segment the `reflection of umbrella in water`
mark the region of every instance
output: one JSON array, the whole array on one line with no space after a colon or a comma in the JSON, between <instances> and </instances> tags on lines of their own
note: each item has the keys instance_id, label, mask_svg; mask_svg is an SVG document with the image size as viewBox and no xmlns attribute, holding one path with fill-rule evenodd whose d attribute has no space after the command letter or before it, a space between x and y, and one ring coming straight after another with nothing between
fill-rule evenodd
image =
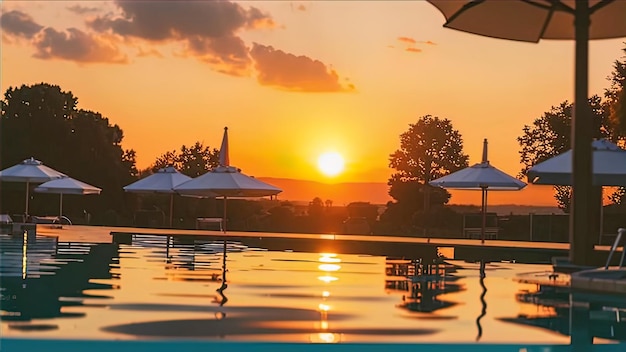
<instances>
[{"instance_id":1,"label":"reflection of umbrella in water","mask_svg":"<svg viewBox=\"0 0 626 352\"><path fill-rule=\"evenodd\" d=\"M590 39L618 38L626 36L626 21L624 17L626 10L626 1L614 0L513 0L506 1L474 0L457 1L440 0L427 0L442 12L446 19L445 27L489 37L530 42L537 42L541 39L575 39L575 80L574 111L572 122L573 175L575 175L572 187L572 208L570 226L570 233L575 242L585 238L591 229L589 218L591 204L587 204L592 191L591 172L591 162L592 121L589 114L588 95L588 43ZM574 264L585 264L587 254L585 250L575 252L573 244L569 254Z\"/></svg>"},{"instance_id":2,"label":"reflection of umbrella in water","mask_svg":"<svg viewBox=\"0 0 626 352\"><path fill-rule=\"evenodd\" d=\"M482 194L481 210L482 216L481 237L481 241L484 242L485 238L486 214L487 200L487 190L519 190L525 187L525 183L491 166L487 158L487 141L485 138L483 148L482 162L429 182L430 185L445 188L456 189L481 190Z\"/></svg>"},{"instance_id":3,"label":"reflection of umbrella in water","mask_svg":"<svg viewBox=\"0 0 626 352\"><path fill-rule=\"evenodd\" d=\"M92 194L100 194L101 190L100 188L82 182L69 177L61 178L46 182L34 189L35 192L60 194L59 217L63 217L63 195L66 194L87 195Z\"/></svg>"},{"instance_id":4,"label":"reflection of umbrella in water","mask_svg":"<svg viewBox=\"0 0 626 352\"><path fill-rule=\"evenodd\" d=\"M174 167L170 167L161 168L157 172L122 188L127 192L140 193L162 193L170 195L169 222L169 226L172 227L173 207L173 197L175 193L174 188L179 185L190 180L192 178L177 171Z\"/></svg>"},{"instance_id":5,"label":"reflection of umbrella in water","mask_svg":"<svg viewBox=\"0 0 626 352\"><path fill-rule=\"evenodd\" d=\"M259 197L275 195L283 191L276 187L241 173L240 169L230 166L228 146L228 128L225 127L219 156L220 160L220 165L206 173L179 185L174 188L176 192L182 195L194 196L223 197L223 209L222 228L224 233L226 233L227 223L227 200L230 196L231 198L252 197ZM226 263L226 240L224 240L223 257L223 266L225 269ZM223 282L222 286L226 288L226 273L224 269L223 276Z\"/></svg>"},{"instance_id":6,"label":"reflection of umbrella in water","mask_svg":"<svg viewBox=\"0 0 626 352\"><path fill-rule=\"evenodd\" d=\"M604 139L592 141L592 178L594 186L626 186L626 150L620 148L612 142ZM572 150L567 151L535 165L529 169L527 173L528 181L534 184L553 185L572 185ZM600 224L600 236L602 236L602 218ZM602 211L602 199L599 207Z\"/></svg>"},{"instance_id":7,"label":"reflection of umbrella in water","mask_svg":"<svg viewBox=\"0 0 626 352\"><path fill-rule=\"evenodd\" d=\"M486 294L487 289L484 283L485 275L486 277L485 270L485 264L486 266L485 260L480 260L480 268L479 273L480 277L479 281L482 291L480 296L481 306L481 314L477 317L476 321L478 332L476 340L479 341L482 336L483 331L482 327L480 323L481 319L486 315L487 307L487 303L484 298Z\"/></svg>"},{"instance_id":8,"label":"reflection of umbrella in water","mask_svg":"<svg viewBox=\"0 0 626 352\"><path fill-rule=\"evenodd\" d=\"M68 176L64 174L46 166L42 162L31 157L32 158L22 161L21 163L0 171L0 180L8 182L26 182L26 188L25 215L28 215L29 201L29 183L41 183Z\"/></svg>"}]
</instances>

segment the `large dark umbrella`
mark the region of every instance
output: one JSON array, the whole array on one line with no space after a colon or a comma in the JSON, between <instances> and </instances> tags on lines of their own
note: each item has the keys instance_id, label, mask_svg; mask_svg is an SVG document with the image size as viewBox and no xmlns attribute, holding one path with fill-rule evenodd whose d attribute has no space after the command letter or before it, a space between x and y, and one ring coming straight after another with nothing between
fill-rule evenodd
<instances>
[{"instance_id":1,"label":"large dark umbrella","mask_svg":"<svg viewBox=\"0 0 626 352\"><path fill-rule=\"evenodd\" d=\"M556 39L575 40L575 104L572 122L572 155L573 161L572 210L570 214L570 260L575 264L587 264L587 253L591 247L588 235L592 229L588 214L592 214L591 202L593 195L591 165L592 124L588 103L588 40L593 39L617 38L626 36L626 1L620 0L462 0L455 1L442 0L427 0L443 13L446 19L445 27L490 37L529 42L537 42L541 39Z\"/></svg>"}]
</instances>

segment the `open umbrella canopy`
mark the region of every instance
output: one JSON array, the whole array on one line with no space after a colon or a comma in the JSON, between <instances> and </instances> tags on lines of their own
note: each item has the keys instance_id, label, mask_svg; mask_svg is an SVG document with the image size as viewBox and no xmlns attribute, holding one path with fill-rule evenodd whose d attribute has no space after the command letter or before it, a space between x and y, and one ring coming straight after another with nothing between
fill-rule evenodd
<instances>
[{"instance_id":1,"label":"open umbrella canopy","mask_svg":"<svg viewBox=\"0 0 626 352\"><path fill-rule=\"evenodd\" d=\"M67 175L44 165L42 162L31 157L32 158L24 160L20 163L0 171L0 180L8 182L17 182L40 183L63 177L67 177Z\"/></svg>"},{"instance_id":2,"label":"open umbrella canopy","mask_svg":"<svg viewBox=\"0 0 626 352\"><path fill-rule=\"evenodd\" d=\"M487 159L487 141L485 138L483 149L483 158L482 162L471 166L450 174L429 182L430 185L444 188L457 189L478 190L482 189L497 190L519 190L525 187L527 184L503 172L491 165Z\"/></svg>"},{"instance_id":3,"label":"open umbrella canopy","mask_svg":"<svg viewBox=\"0 0 626 352\"><path fill-rule=\"evenodd\" d=\"M219 157L220 165L206 173L175 187L175 191L182 195L202 196L213 197L259 197L275 195L283 191L276 187L242 173L240 169L229 165L228 139L227 126L225 129Z\"/></svg>"},{"instance_id":4,"label":"open umbrella canopy","mask_svg":"<svg viewBox=\"0 0 626 352\"><path fill-rule=\"evenodd\" d=\"M274 195L279 193L283 190L242 173L240 169L230 166L219 166L206 173L180 185L175 188L176 192L182 195L188 195L212 197L260 197Z\"/></svg>"},{"instance_id":5,"label":"open umbrella canopy","mask_svg":"<svg viewBox=\"0 0 626 352\"><path fill-rule=\"evenodd\" d=\"M524 188L527 184L509 175L490 165L489 162L481 162L443 177L429 182L430 185L445 188L456 189L479 190L486 187L490 190L518 190Z\"/></svg>"},{"instance_id":6,"label":"open umbrella canopy","mask_svg":"<svg viewBox=\"0 0 626 352\"><path fill-rule=\"evenodd\" d=\"M122 188L127 192L138 193L161 193L170 194L170 200L169 223L172 227L173 219L173 197L176 192L174 188L179 185L192 179L192 178L181 173L173 167L169 166L158 170L159 171Z\"/></svg>"},{"instance_id":7,"label":"open umbrella canopy","mask_svg":"<svg viewBox=\"0 0 626 352\"><path fill-rule=\"evenodd\" d=\"M124 187L123 188L126 192L143 193L176 193L173 188L183 183L192 179L192 178L181 173L173 167L169 166L158 170L157 172Z\"/></svg>"},{"instance_id":8,"label":"open umbrella canopy","mask_svg":"<svg viewBox=\"0 0 626 352\"><path fill-rule=\"evenodd\" d=\"M35 192L60 194L59 216L63 217L63 195L66 194L85 195L94 194L100 194L101 189L97 187L88 184L69 177L64 177L43 183L34 189Z\"/></svg>"},{"instance_id":9,"label":"open umbrella canopy","mask_svg":"<svg viewBox=\"0 0 626 352\"><path fill-rule=\"evenodd\" d=\"M483 148L482 162L450 174L429 182L430 185L444 188L457 189L478 190L482 190L481 209L482 216L481 239L484 243L486 220L487 196L487 190L519 190L525 187L525 183L505 173L490 165L487 156L487 139L484 139Z\"/></svg>"},{"instance_id":10,"label":"open umbrella canopy","mask_svg":"<svg viewBox=\"0 0 626 352\"><path fill-rule=\"evenodd\" d=\"M484 36L529 42L537 42L541 39L575 39L575 34L573 18L578 4L584 5L582 1L574 0L468 0L464 1L436 0L427 0L443 13L446 18L445 27ZM588 5L590 22L589 31L589 39L602 39L622 37L626 36L626 1L620 0L589 0Z\"/></svg>"},{"instance_id":11,"label":"open umbrella canopy","mask_svg":"<svg viewBox=\"0 0 626 352\"><path fill-rule=\"evenodd\" d=\"M25 215L28 215L29 203L29 183L41 183L68 176L42 164L42 162L32 157L21 162L21 163L0 171L0 180L8 182L22 182L26 183Z\"/></svg>"},{"instance_id":12,"label":"open umbrella canopy","mask_svg":"<svg viewBox=\"0 0 626 352\"><path fill-rule=\"evenodd\" d=\"M67 194L76 194L81 195L96 194L100 194L101 190L100 188L96 187L69 177L61 178L46 182L40 185L34 189L35 192L44 193Z\"/></svg>"},{"instance_id":13,"label":"open umbrella canopy","mask_svg":"<svg viewBox=\"0 0 626 352\"><path fill-rule=\"evenodd\" d=\"M226 198L261 197L275 195L283 191L274 186L261 181L253 177L243 174L240 169L229 165L228 138L228 130L227 126L224 130L223 139L219 155L220 165L206 173L175 187L175 191L182 195L213 197L224 197L223 229L225 233L226 213Z\"/></svg>"},{"instance_id":14,"label":"open umbrella canopy","mask_svg":"<svg viewBox=\"0 0 626 352\"><path fill-rule=\"evenodd\" d=\"M592 181L595 186L626 186L626 150L620 148L612 142L604 139L592 141ZM534 184L557 185L571 185L572 181L572 154L570 150L535 165L529 169L527 173L528 181Z\"/></svg>"}]
</instances>

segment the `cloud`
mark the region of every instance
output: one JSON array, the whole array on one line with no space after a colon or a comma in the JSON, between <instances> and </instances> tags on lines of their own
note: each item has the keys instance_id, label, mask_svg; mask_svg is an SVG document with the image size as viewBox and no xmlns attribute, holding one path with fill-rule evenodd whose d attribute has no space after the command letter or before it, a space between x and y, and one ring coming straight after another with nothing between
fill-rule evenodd
<instances>
[{"instance_id":1,"label":"cloud","mask_svg":"<svg viewBox=\"0 0 626 352\"><path fill-rule=\"evenodd\" d=\"M251 60L248 54L248 49L243 41L240 37L232 36L225 36L218 38L208 39L197 36L187 41L186 51L193 54L197 58L202 61L209 64L216 70L223 73L238 76L247 76L250 74Z\"/></svg>"},{"instance_id":2,"label":"cloud","mask_svg":"<svg viewBox=\"0 0 626 352\"><path fill-rule=\"evenodd\" d=\"M414 39L409 37L397 37L398 41L411 44L415 44L418 42Z\"/></svg>"},{"instance_id":3,"label":"cloud","mask_svg":"<svg viewBox=\"0 0 626 352\"><path fill-rule=\"evenodd\" d=\"M0 16L0 26L6 34L29 39L30 39L44 27L35 22L31 16L20 11L14 10L5 13Z\"/></svg>"},{"instance_id":4,"label":"cloud","mask_svg":"<svg viewBox=\"0 0 626 352\"><path fill-rule=\"evenodd\" d=\"M401 36L397 38L397 40L402 43L406 45L405 46L404 50L411 53L419 53L423 51L422 49L416 47L417 44L419 44L436 45L436 43L432 41L428 40L429 41L418 41L413 38L404 36ZM387 47L394 48L394 46L390 45Z\"/></svg>"},{"instance_id":5,"label":"cloud","mask_svg":"<svg viewBox=\"0 0 626 352\"><path fill-rule=\"evenodd\" d=\"M93 13L97 13L101 10L95 7L89 7L83 6L76 4L78 5L68 6L67 8L68 10L77 14L82 15Z\"/></svg>"},{"instance_id":6,"label":"cloud","mask_svg":"<svg viewBox=\"0 0 626 352\"><path fill-rule=\"evenodd\" d=\"M293 12L295 10L304 12L307 11L307 7L303 4L302 3L298 3L290 2L290 7Z\"/></svg>"},{"instance_id":7,"label":"cloud","mask_svg":"<svg viewBox=\"0 0 626 352\"><path fill-rule=\"evenodd\" d=\"M34 38L33 43L36 49L34 57L42 59L63 59L83 63L94 63L98 62L117 63L125 63L128 61L126 56L122 54L115 45L107 41L102 37L94 36L75 28L70 28L64 32L60 32L52 28L46 28Z\"/></svg>"},{"instance_id":8,"label":"cloud","mask_svg":"<svg viewBox=\"0 0 626 352\"><path fill-rule=\"evenodd\" d=\"M255 43L250 53L255 62L255 66L257 73L257 80L261 85L277 87L277 88L291 91L308 92L333 92L350 91L354 90L354 86L351 84L342 85L337 74L334 70L330 69L321 61L312 59L306 56L298 56L275 49L271 46L262 45Z\"/></svg>"},{"instance_id":9,"label":"cloud","mask_svg":"<svg viewBox=\"0 0 626 352\"><path fill-rule=\"evenodd\" d=\"M272 18L253 7L247 10L236 3L225 1L191 1L187 2L171 1L121 1L117 0L116 4L122 12L121 17L114 17L110 15L100 16L88 22L89 26L99 32L110 31L121 36L128 36L153 41L181 40L198 37L206 39L217 38L234 35L239 29L263 27L274 22Z\"/></svg>"},{"instance_id":10,"label":"cloud","mask_svg":"<svg viewBox=\"0 0 626 352\"><path fill-rule=\"evenodd\" d=\"M245 29L272 28L277 25L269 15L254 7L244 8L238 3L226 1L119 1L115 3L121 11L119 17L108 14L87 21L88 27L100 33L109 33L120 36L157 43L179 42L185 50L177 54L181 56L189 56L194 57L208 64L217 71L236 76L250 75L252 62L249 56L247 47L243 40L238 36L238 32Z\"/></svg>"}]
</instances>

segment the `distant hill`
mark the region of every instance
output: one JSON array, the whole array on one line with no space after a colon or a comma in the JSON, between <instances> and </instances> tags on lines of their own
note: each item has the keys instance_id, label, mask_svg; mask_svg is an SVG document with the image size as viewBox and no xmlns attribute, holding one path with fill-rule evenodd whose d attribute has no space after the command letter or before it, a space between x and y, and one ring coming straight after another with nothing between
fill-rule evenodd
<instances>
[{"instance_id":1,"label":"distant hill","mask_svg":"<svg viewBox=\"0 0 626 352\"><path fill-rule=\"evenodd\" d=\"M356 182L329 184L313 181L279 178L259 177L259 179L283 189L283 192L278 195L278 199L302 202L308 202L317 196L324 200L332 200L335 205L346 205L352 202L362 201L374 204L385 204L393 199L388 195L388 184L380 182ZM488 193L488 205L499 205L511 207L519 205L537 208L546 208L545 212L558 212L555 201L552 195L552 187L529 185L521 191L493 191ZM479 191L472 191L452 190L450 204L473 205L480 205L481 196Z\"/></svg>"},{"instance_id":2,"label":"distant hill","mask_svg":"<svg viewBox=\"0 0 626 352\"><path fill-rule=\"evenodd\" d=\"M259 177L260 180L281 188L284 191L278 195L278 199L294 201L304 201L308 202L318 197L324 200L332 200L335 205L346 205L352 202L364 201L374 204L385 204L392 199L388 194L388 187L386 183L365 182L363 183L342 183L330 184L312 181L280 178Z\"/></svg>"}]
</instances>

